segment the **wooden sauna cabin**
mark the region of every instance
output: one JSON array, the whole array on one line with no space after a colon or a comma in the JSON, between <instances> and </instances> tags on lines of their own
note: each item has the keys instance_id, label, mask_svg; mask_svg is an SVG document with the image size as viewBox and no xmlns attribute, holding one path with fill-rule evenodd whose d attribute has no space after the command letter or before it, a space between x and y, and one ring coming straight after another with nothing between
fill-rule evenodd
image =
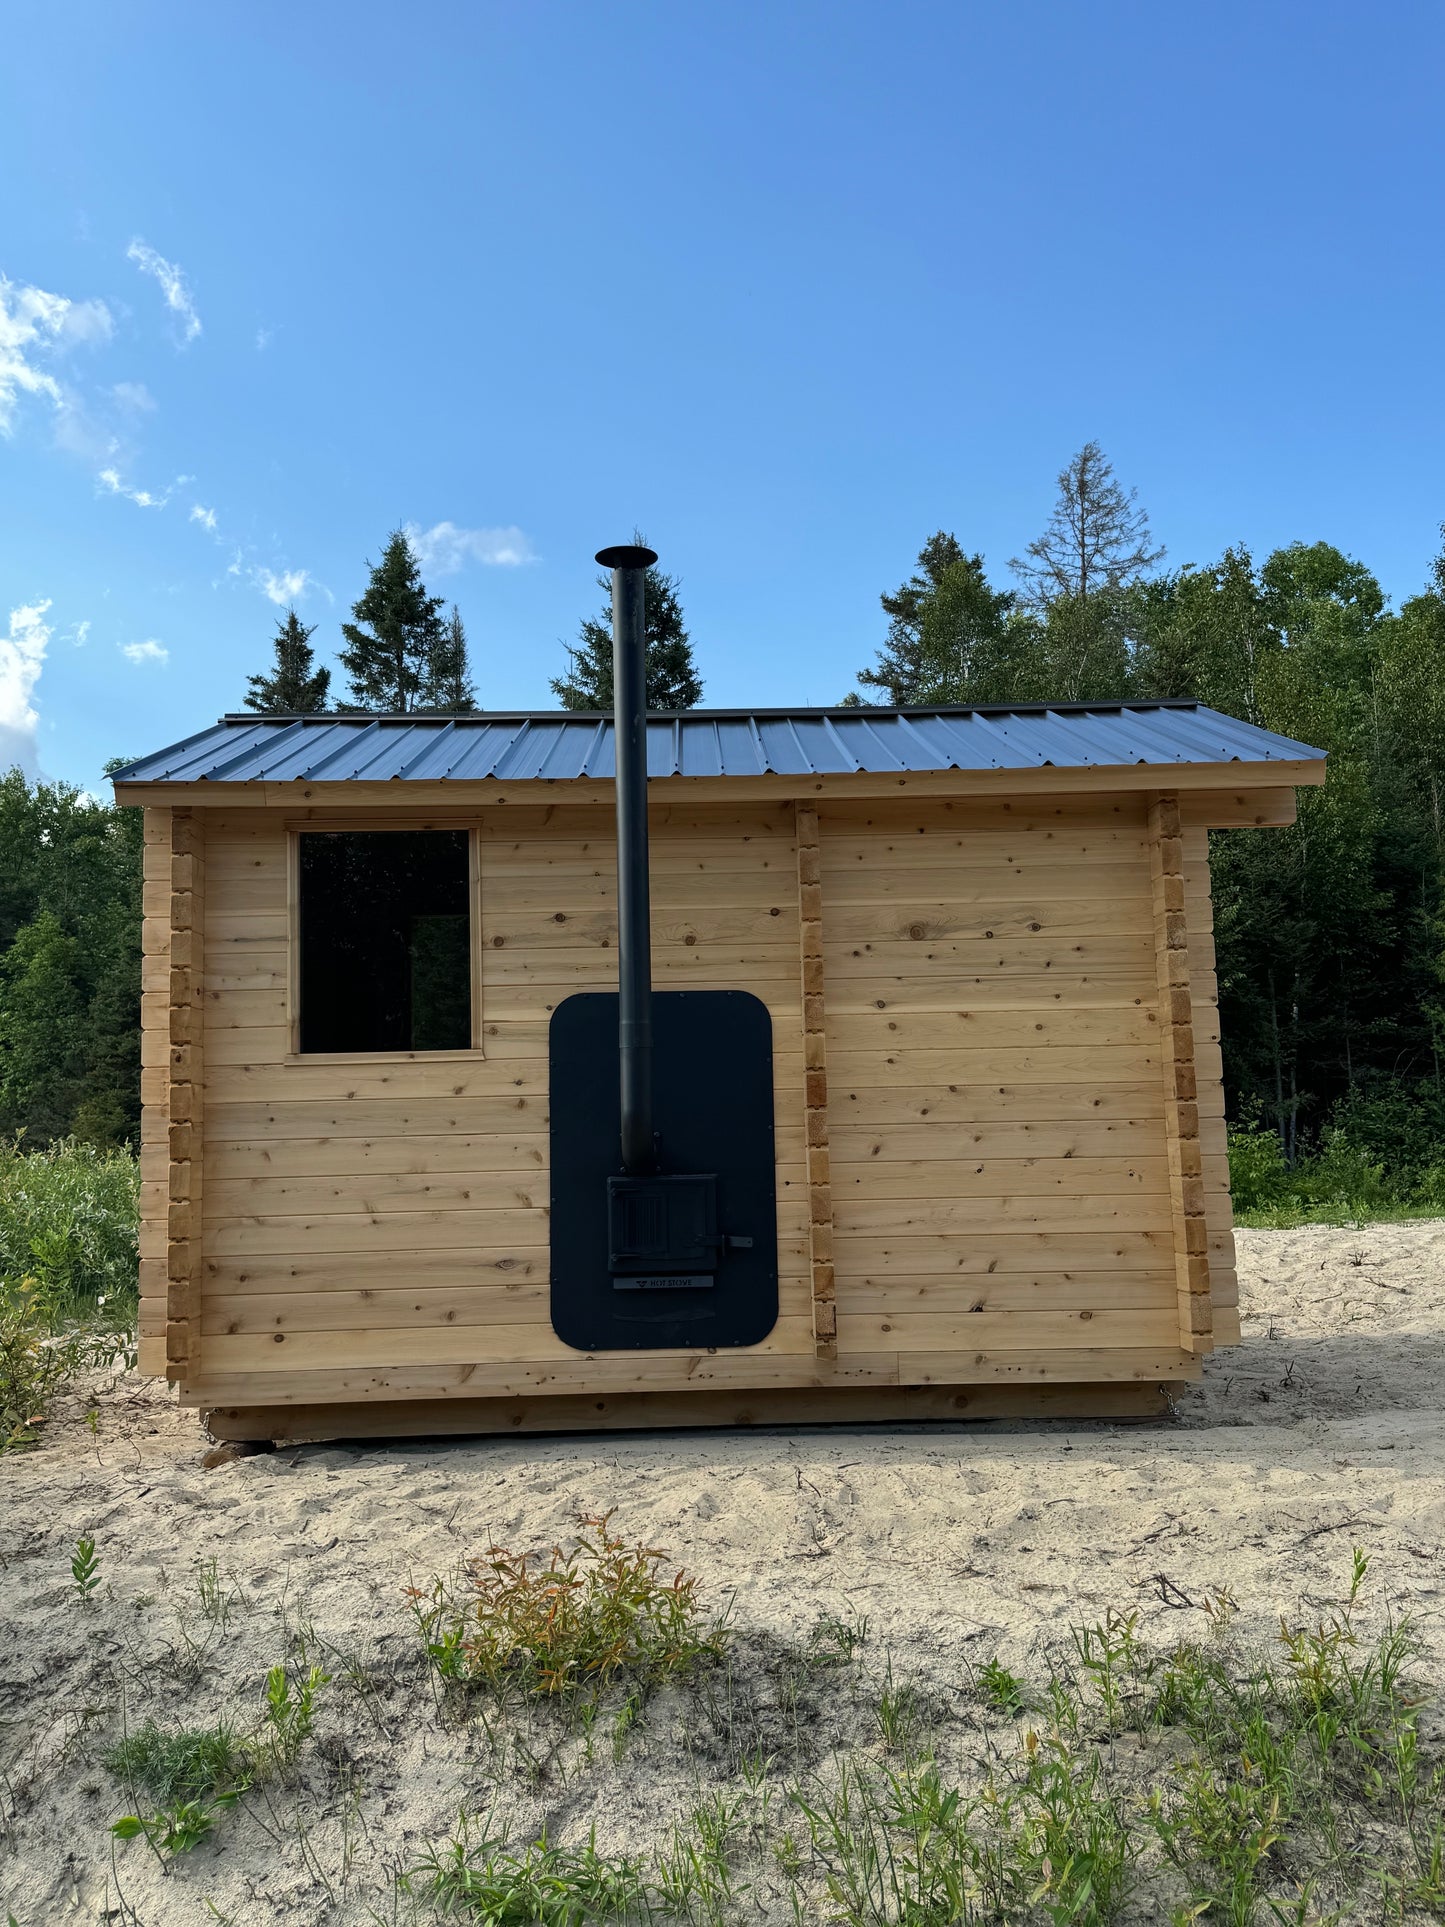
<instances>
[{"instance_id":1,"label":"wooden sauna cabin","mask_svg":"<svg viewBox=\"0 0 1445 1927\"><path fill-rule=\"evenodd\" d=\"M588 1093L555 1052L570 1000L618 990L614 723L600 714L231 717L118 773L116 798L146 811L141 1368L174 1381L218 1437L285 1438L1033 1414L1130 1417L1157 1412L1212 1348L1239 1340L1213 955L1207 830L1291 823L1297 787L1324 781L1321 752L1190 703L1041 708L696 712L647 718L651 970L658 993L731 992L770 1051L771 1120L744 1134L772 1172L774 1300L712 1343L722 1294L694 1293L685 1344L620 1324L579 1345L553 1303L557 1243L582 1205L551 1169L554 1119L577 1135ZM687 1089L695 1115L708 1118L731 1085L726 1049Z\"/></svg>"}]
</instances>

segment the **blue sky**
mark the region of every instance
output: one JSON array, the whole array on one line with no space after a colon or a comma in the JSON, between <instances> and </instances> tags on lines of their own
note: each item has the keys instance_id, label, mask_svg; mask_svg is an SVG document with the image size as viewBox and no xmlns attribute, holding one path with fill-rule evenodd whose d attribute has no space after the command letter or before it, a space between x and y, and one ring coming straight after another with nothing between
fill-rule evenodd
<instances>
[{"instance_id":1,"label":"blue sky","mask_svg":"<svg viewBox=\"0 0 1445 1927\"><path fill-rule=\"evenodd\" d=\"M591 552L641 526L678 576L710 703L836 701L883 637L877 594L901 581L930 531L950 527L999 577L1047 517L1056 471L1091 436L1140 495L1172 564L1209 561L1228 543L1328 538L1369 563L1396 601L1422 585L1445 513L1442 196L1445 12L1437 5L818 4L337 4L11 0L0 98L0 756L94 787L106 757L151 750L240 705L247 673L265 665L280 603L293 596L326 655L390 528L414 524L432 587L461 606L488 707L542 706L581 615L598 606Z\"/></svg>"}]
</instances>

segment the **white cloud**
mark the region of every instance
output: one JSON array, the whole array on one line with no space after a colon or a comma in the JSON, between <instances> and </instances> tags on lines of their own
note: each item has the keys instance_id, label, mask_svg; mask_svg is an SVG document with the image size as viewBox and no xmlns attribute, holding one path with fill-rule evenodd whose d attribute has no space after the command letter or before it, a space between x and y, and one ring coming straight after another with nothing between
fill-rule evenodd
<instances>
[{"instance_id":1,"label":"white cloud","mask_svg":"<svg viewBox=\"0 0 1445 1927\"><path fill-rule=\"evenodd\" d=\"M278 606L285 606L304 596L309 582L309 572L305 570L288 570L277 574L268 569L258 568L252 571L253 579L267 597Z\"/></svg>"},{"instance_id":2,"label":"white cloud","mask_svg":"<svg viewBox=\"0 0 1445 1927\"><path fill-rule=\"evenodd\" d=\"M184 273L179 266L167 260L154 249L139 239L134 239L127 250L127 258L157 281L167 305L180 323L183 344L188 344L201 334L202 328Z\"/></svg>"},{"instance_id":3,"label":"white cloud","mask_svg":"<svg viewBox=\"0 0 1445 1927\"><path fill-rule=\"evenodd\" d=\"M257 352L264 352L269 346L274 336L274 330L263 327L257 329L255 337L255 347Z\"/></svg>"},{"instance_id":4,"label":"white cloud","mask_svg":"<svg viewBox=\"0 0 1445 1927\"><path fill-rule=\"evenodd\" d=\"M37 770L36 735L39 719L31 698L42 669L53 628L44 619L52 604L48 599L14 608L9 614L8 637L0 636L0 770L18 766L31 777Z\"/></svg>"},{"instance_id":5,"label":"white cloud","mask_svg":"<svg viewBox=\"0 0 1445 1927\"><path fill-rule=\"evenodd\" d=\"M0 435L11 433L18 396L23 394L40 395L60 409L66 400L60 382L41 362L68 345L100 341L112 331L109 310L99 301L76 302L29 285L16 284L0 275Z\"/></svg>"},{"instance_id":6,"label":"white cloud","mask_svg":"<svg viewBox=\"0 0 1445 1927\"><path fill-rule=\"evenodd\" d=\"M113 385L111 392L116 402L122 409L132 413L143 413L155 411L157 403L144 383L123 381Z\"/></svg>"},{"instance_id":7,"label":"white cloud","mask_svg":"<svg viewBox=\"0 0 1445 1927\"><path fill-rule=\"evenodd\" d=\"M217 529L217 518L214 511L199 504L193 504L189 512L189 520L201 526L207 533L215 534Z\"/></svg>"},{"instance_id":8,"label":"white cloud","mask_svg":"<svg viewBox=\"0 0 1445 1927\"><path fill-rule=\"evenodd\" d=\"M519 566L537 559L528 538L517 526L467 529L446 520L424 531L415 523L406 524L405 531L410 545L420 564L434 573L443 575L459 571L470 561L492 566Z\"/></svg>"},{"instance_id":9,"label":"white cloud","mask_svg":"<svg viewBox=\"0 0 1445 1927\"><path fill-rule=\"evenodd\" d=\"M72 638L75 646L80 647L85 645L92 625L90 619L84 619L76 624Z\"/></svg>"},{"instance_id":10,"label":"white cloud","mask_svg":"<svg viewBox=\"0 0 1445 1927\"><path fill-rule=\"evenodd\" d=\"M168 649L152 638L142 641L121 645L121 652L129 662L137 666L142 666L148 663L163 665L168 661Z\"/></svg>"},{"instance_id":11,"label":"white cloud","mask_svg":"<svg viewBox=\"0 0 1445 1927\"><path fill-rule=\"evenodd\" d=\"M134 489L125 482L115 468L109 467L98 472L97 481L106 492L122 497L143 508L164 508L170 499L175 483L158 495L144 489Z\"/></svg>"}]
</instances>

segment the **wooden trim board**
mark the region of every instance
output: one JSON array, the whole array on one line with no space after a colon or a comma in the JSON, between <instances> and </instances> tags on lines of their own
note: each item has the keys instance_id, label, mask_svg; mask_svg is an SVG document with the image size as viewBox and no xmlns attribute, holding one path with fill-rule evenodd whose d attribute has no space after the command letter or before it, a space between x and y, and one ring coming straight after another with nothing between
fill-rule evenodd
<instances>
[{"instance_id":1,"label":"wooden trim board","mask_svg":"<svg viewBox=\"0 0 1445 1927\"><path fill-rule=\"evenodd\" d=\"M442 1435L525 1435L668 1428L691 1429L960 1422L1014 1419L1132 1422L1163 1419L1170 1412L1170 1387L1160 1384L1054 1384L1027 1388L986 1386L960 1389L908 1387L880 1390L845 1387L787 1391L646 1393L540 1399L484 1399L407 1403L212 1408L201 1415L209 1432L217 1439L317 1442L341 1438L400 1438Z\"/></svg>"},{"instance_id":2,"label":"wooden trim board","mask_svg":"<svg viewBox=\"0 0 1445 1927\"><path fill-rule=\"evenodd\" d=\"M1158 790L1161 766L1140 765L1064 768L821 775L800 784L797 775L656 778L648 785L652 803L790 801L800 795L836 797L1093 795ZM181 804L187 807L262 806L302 811L309 805L334 809L361 807L473 808L549 801L614 805L612 781L592 778L559 780L536 778L523 782L413 781L123 783L114 786L119 804ZM1302 759L1278 762L1191 764L1169 769L1169 779L1181 793L1277 790L1324 783L1325 760ZM1212 821L1205 812L1197 820Z\"/></svg>"},{"instance_id":3,"label":"wooden trim board","mask_svg":"<svg viewBox=\"0 0 1445 1927\"><path fill-rule=\"evenodd\" d=\"M1213 1327L1204 1180L1200 1137L1194 1019L1179 800L1176 794L1162 793L1151 798L1149 812L1151 872L1166 1143L1175 1251L1181 1346L1197 1353L1211 1351Z\"/></svg>"},{"instance_id":4,"label":"wooden trim board","mask_svg":"<svg viewBox=\"0 0 1445 1927\"><path fill-rule=\"evenodd\" d=\"M827 1083L821 864L818 812L811 803L796 804L796 836L801 987L803 1014L804 1075L807 1177L809 1200L809 1256L815 1349L819 1357L836 1358L837 1338Z\"/></svg>"}]
</instances>

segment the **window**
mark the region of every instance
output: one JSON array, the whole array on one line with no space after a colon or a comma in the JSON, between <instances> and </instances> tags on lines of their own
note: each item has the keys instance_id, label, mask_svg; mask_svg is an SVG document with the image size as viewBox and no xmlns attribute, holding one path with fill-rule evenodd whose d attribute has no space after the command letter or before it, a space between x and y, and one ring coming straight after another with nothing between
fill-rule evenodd
<instances>
[{"instance_id":1,"label":"window","mask_svg":"<svg viewBox=\"0 0 1445 1927\"><path fill-rule=\"evenodd\" d=\"M304 832L297 835L297 1049L302 1053L468 1050L474 1044L473 935L470 834L465 830Z\"/></svg>"}]
</instances>

